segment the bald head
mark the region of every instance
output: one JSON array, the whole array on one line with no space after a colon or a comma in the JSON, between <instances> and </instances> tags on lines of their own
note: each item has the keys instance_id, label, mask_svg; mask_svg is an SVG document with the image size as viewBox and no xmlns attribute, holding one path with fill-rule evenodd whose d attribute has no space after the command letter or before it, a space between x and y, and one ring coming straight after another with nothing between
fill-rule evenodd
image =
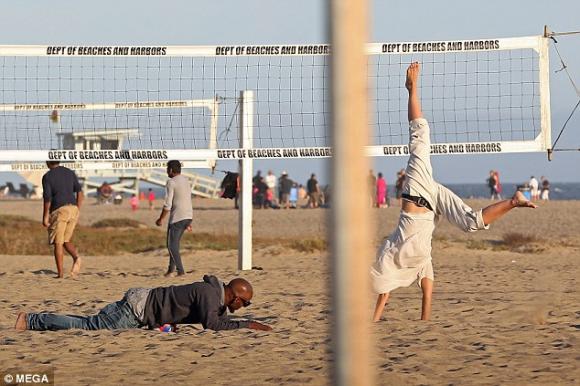
<instances>
[{"instance_id":1,"label":"bald head","mask_svg":"<svg viewBox=\"0 0 580 386\"><path fill-rule=\"evenodd\" d=\"M253 296L253 289L250 283L246 280L242 278L235 278L228 283L228 285L233 291L236 296L240 296L247 300L251 300Z\"/></svg>"}]
</instances>

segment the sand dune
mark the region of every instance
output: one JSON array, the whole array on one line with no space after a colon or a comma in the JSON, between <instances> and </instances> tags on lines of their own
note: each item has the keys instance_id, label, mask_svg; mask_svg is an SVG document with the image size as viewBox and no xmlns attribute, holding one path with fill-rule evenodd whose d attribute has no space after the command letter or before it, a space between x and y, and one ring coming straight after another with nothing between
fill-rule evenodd
<instances>
[{"instance_id":1,"label":"sand dune","mask_svg":"<svg viewBox=\"0 0 580 386\"><path fill-rule=\"evenodd\" d=\"M329 350L330 302L327 286L329 257L325 254L304 254L274 246L255 251L254 265L262 269L240 273L252 282L256 291L252 306L242 311L239 316L255 318L274 327L272 333L247 330L219 332L203 331L199 325L183 326L176 334L144 330L112 331L15 332L12 327L18 311L49 311L76 314L93 314L108 303L119 299L129 287L152 287L196 281L208 272L226 280L238 276L236 251L187 251L184 260L187 276L169 279L161 277L167 262L166 251L126 256L86 256L80 280L53 280L54 264L50 256L0 256L0 370L54 368L56 385L180 384L197 385L225 385L234 382L250 385L328 385L331 362ZM420 292L415 286L394 291L382 321L373 325L372 335L378 351L373 364L379 385L571 385L579 383L578 351L580 324L578 281L580 274L580 202L550 202L535 211L517 210L489 230L468 236L444 224L438 229L434 246L435 287L432 322L420 322ZM272 211L255 211L254 232L259 237L307 237L324 234L326 210ZM237 212L229 208L231 202L196 200L194 230L220 233L237 232ZM529 234L537 238L533 253L521 253L495 248L507 231ZM87 206L80 217L86 225L103 218L133 216L127 208ZM0 201L0 212L40 218L39 202ZM377 240L385 236L397 220L398 208L376 210ZM141 210L134 216L151 225L157 213ZM476 207L488 202L471 202Z\"/></svg>"}]
</instances>

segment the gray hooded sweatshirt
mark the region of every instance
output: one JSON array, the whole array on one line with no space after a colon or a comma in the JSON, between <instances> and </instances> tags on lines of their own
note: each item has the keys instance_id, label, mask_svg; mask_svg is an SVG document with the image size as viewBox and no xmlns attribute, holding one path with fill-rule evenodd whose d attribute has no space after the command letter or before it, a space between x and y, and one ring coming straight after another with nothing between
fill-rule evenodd
<instances>
[{"instance_id":1,"label":"gray hooded sweatshirt","mask_svg":"<svg viewBox=\"0 0 580 386\"><path fill-rule=\"evenodd\" d=\"M224 287L222 282L212 275L205 275L202 282L196 282L185 285L155 288L150 291L144 309L143 323L151 328L161 326L167 323L178 324L194 324L201 323L205 329L222 330L245 328L249 327L249 321L231 321L227 315L227 308L224 304Z\"/></svg>"}]
</instances>

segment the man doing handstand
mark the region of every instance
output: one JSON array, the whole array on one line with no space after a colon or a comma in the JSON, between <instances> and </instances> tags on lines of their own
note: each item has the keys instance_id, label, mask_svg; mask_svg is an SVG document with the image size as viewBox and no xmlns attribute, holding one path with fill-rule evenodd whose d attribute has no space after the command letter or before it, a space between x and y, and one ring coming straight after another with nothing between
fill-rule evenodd
<instances>
[{"instance_id":1,"label":"man doing handstand","mask_svg":"<svg viewBox=\"0 0 580 386\"><path fill-rule=\"evenodd\" d=\"M517 206L535 208L534 204L525 199L521 192L517 191L511 199L498 202L478 211L474 211L452 192L434 180L430 160L430 128L422 113L418 92L419 63L415 62L408 67L405 86L408 91L408 116L410 127L409 158L406 170L406 179L403 187L402 208L396 230L389 236L378 250L376 261L371 268L372 289L378 294L373 320L379 320L392 290L401 287L406 287L417 281L423 293L421 319L427 321L430 317L434 275L431 258L431 242L434 229L441 216L466 232L472 232L482 229L488 229L489 225Z\"/></svg>"}]
</instances>

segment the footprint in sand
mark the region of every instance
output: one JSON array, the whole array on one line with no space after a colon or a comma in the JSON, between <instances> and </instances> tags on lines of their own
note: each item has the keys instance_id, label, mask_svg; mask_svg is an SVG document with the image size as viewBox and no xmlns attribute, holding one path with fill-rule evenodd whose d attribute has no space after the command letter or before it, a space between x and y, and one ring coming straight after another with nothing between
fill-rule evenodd
<instances>
[{"instance_id":1,"label":"footprint in sand","mask_svg":"<svg viewBox=\"0 0 580 386\"><path fill-rule=\"evenodd\" d=\"M12 345L16 344L16 340L13 339L8 337L3 337L5 338L0 339L0 345Z\"/></svg>"},{"instance_id":2,"label":"footprint in sand","mask_svg":"<svg viewBox=\"0 0 580 386\"><path fill-rule=\"evenodd\" d=\"M572 345L566 342L562 341L554 341L552 344L552 346L558 349L563 349L572 347Z\"/></svg>"}]
</instances>

